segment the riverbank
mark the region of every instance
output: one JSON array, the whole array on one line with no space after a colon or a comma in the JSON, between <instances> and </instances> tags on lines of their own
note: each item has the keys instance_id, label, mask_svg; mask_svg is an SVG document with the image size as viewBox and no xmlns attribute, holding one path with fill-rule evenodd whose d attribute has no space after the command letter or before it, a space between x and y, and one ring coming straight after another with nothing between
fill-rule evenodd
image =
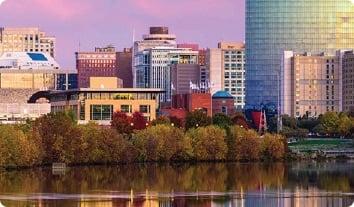
<instances>
[{"instance_id":1,"label":"riverbank","mask_svg":"<svg viewBox=\"0 0 354 207\"><path fill-rule=\"evenodd\" d=\"M287 145L285 139L279 135L266 134L262 139L255 131L236 126L224 127L212 125L201 127L191 128L187 130L167 124L158 124L154 126L149 126L140 130L135 130L130 133L120 133L121 128L117 129L112 127L102 127L92 123L85 125L80 125L67 113L58 113L44 116L33 122L21 125L0 125L0 167L8 168L28 167L46 165L54 163L65 163L69 165L104 164L112 164L148 162L167 162L240 161L282 160L286 157Z\"/></svg>"}]
</instances>

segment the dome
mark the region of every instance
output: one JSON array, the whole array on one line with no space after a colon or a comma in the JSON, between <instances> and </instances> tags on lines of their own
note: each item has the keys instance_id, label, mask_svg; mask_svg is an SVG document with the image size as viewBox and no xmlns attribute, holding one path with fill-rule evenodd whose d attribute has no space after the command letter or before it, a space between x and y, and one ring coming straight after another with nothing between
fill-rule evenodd
<instances>
[{"instance_id":1,"label":"dome","mask_svg":"<svg viewBox=\"0 0 354 207\"><path fill-rule=\"evenodd\" d=\"M214 99L234 99L234 98L229 92L225 91L219 91L215 93L212 97Z\"/></svg>"}]
</instances>

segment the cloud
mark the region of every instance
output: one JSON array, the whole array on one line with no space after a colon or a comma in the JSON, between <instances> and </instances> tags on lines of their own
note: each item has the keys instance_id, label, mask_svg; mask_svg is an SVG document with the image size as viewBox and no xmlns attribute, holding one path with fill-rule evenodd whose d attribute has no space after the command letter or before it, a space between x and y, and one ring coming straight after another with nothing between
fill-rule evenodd
<instances>
[{"instance_id":1,"label":"cloud","mask_svg":"<svg viewBox=\"0 0 354 207\"><path fill-rule=\"evenodd\" d=\"M6 1L4 0L0 0L0 6Z\"/></svg>"}]
</instances>

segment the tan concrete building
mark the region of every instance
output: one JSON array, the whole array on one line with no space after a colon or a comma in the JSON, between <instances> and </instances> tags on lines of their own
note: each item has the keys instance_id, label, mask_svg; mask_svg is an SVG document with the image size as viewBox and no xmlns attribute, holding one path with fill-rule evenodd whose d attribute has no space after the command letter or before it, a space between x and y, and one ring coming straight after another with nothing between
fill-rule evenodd
<instances>
[{"instance_id":1,"label":"tan concrete building","mask_svg":"<svg viewBox=\"0 0 354 207\"><path fill-rule=\"evenodd\" d=\"M124 112L131 116L135 112L141 112L148 122L156 119L156 112L159 107L159 95L164 91L160 89L126 88L119 88L115 87L118 83L111 80L113 78L108 78L105 82L105 87L101 88L100 81L107 79L102 77L97 79L91 78L90 88L83 88L65 91L55 91L51 93L51 111L54 112L66 110L70 109L75 111L78 117L79 123L84 124L93 121L103 125L109 125L114 112L119 111Z\"/></svg>"},{"instance_id":2,"label":"tan concrete building","mask_svg":"<svg viewBox=\"0 0 354 207\"><path fill-rule=\"evenodd\" d=\"M317 117L320 115L330 111L335 111L337 112L341 110L341 89L340 85L341 75L340 56L328 56L324 54L318 55L311 55L310 53L302 54L296 54L291 51L286 51L284 52L281 77L281 110L282 114L287 114L296 117L300 117L306 114L311 117Z\"/></svg>"},{"instance_id":3,"label":"tan concrete building","mask_svg":"<svg viewBox=\"0 0 354 207\"><path fill-rule=\"evenodd\" d=\"M41 52L49 54L53 57L55 57L55 49L56 39L55 37L47 36L46 33L35 27L33 28L9 28L0 28L0 54L7 52Z\"/></svg>"},{"instance_id":4,"label":"tan concrete building","mask_svg":"<svg viewBox=\"0 0 354 207\"><path fill-rule=\"evenodd\" d=\"M218 44L218 48L212 48L207 50L206 59L206 63L207 69L209 73L209 77L211 85L211 93L213 94L218 91L222 91L224 90L230 93L235 99L235 107L238 109L242 109L245 105L245 47L244 43L236 42L221 42Z\"/></svg>"}]
</instances>

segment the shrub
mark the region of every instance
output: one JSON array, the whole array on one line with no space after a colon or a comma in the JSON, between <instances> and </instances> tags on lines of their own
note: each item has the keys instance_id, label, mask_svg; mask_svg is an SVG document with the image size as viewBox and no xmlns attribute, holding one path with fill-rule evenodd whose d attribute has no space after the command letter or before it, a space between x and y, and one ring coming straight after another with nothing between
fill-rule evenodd
<instances>
[{"instance_id":1,"label":"shrub","mask_svg":"<svg viewBox=\"0 0 354 207\"><path fill-rule=\"evenodd\" d=\"M261 146L262 152L262 158L265 159L276 160L280 160L284 158L286 148L284 145L284 137L280 136L282 135L272 134L267 134L264 136L264 140L263 138Z\"/></svg>"},{"instance_id":2,"label":"shrub","mask_svg":"<svg viewBox=\"0 0 354 207\"><path fill-rule=\"evenodd\" d=\"M191 129L191 130L187 132L187 137L191 140L193 152L193 154L196 160L208 161L225 160L227 152L227 146L225 141L226 137L226 134L224 130L218 127L214 126L206 126L208 127L203 127L195 129Z\"/></svg>"},{"instance_id":3,"label":"shrub","mask_svg":"<svg viewBox=\"0 0 354 207\"><path fill-rule=\"evenodd\" d=\"M236 126L231 129L229 141L229 149L230 149L228 154L229 156L228 158L232 160L248 161L259 160L260 158L260 143L261 141L258 134L254 131L252 130L248 130L241 127Z\"/></svg>"},{"instance_id":4,"label":"shrub","mask_svg":"<svg viewBox=\"0 0 354 207\"><path fill-rule=\"evenodd\" d=\"M133 145L137 148L139 157L138 158L139 161L167 161L175 159L183 160L187 159L190 155L190 144L184 135L182 130L171 126L165 125L156 125L148 128L144 130L138 131L134 134L133 139Z\"/></svg>"},{"instance_id":5,"label":"shrub","mask_svg":"<svg viewBox=\"0 0 354 207\"><path fill-rule=\"evenodd\" d=\"M0 125L0 166L5 167L13 168L18 167L28 167L34 165L39 164L39 150L33 141L32 143L22 131L14 126L4 125Z\"/></svg>"}]
</instances>

